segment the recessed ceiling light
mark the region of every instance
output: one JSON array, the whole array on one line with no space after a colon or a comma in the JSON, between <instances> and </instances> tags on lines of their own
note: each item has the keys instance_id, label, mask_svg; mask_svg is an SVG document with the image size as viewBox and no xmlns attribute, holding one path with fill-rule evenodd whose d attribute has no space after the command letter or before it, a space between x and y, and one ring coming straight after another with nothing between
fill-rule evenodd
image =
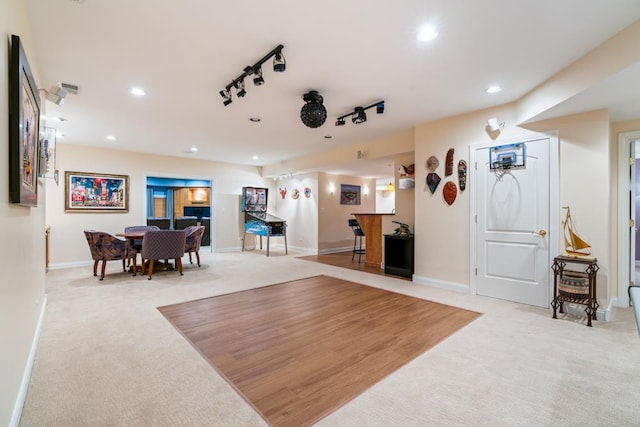
<instances>
[{"instance_id":1,"label":"recessed ceiling light","mask_svg":"<svg viewBox=\"0 0 640 427\"><path fill-rule=\"evenodd\" d=\"M421 41L431 41L437 38L438 34L437 30L434 27L430 26L426 26L422 28L421 28L417 35L417 39Z\"/></svg>"},{"instance_id":2,"label":"recessed ceiling light","mask_svg":"<svg viewBox=\"0 0 640 427\"><path fill-rule=\"evenodd\" d=\"M256 155L255 155L251 158L254 160L258 160L260 158Z\"/></svg>"},{"instance_id":3,"label":"recessed ceiling light","mask_svg":"<svg viewBox=\"0 0 640 427\"><path fill-rule=\"evenodd\" d=\"M261 120L260 118L256 117L251 117L249 120L252 122L260 122Z\"/></svg>"},{"instance_id":4,"label":"recessed ceiling light","mask_svg":"<svg viewBox=\"0 0 640 427\"><path fill-rule=\"evenodd\" d=\"M486 92L491 94L500 92L501 90L502 92L502 87L498 85L492 85L486 89Z\"/></svg>"},{"instance_id":5,"label":"recessed ceiling light","mask_svg":"<svg viewBox=\"0 0 640 427\"><path fill-rule=\"evenodd\" d=\"M113 135L108 135L107 134L106 139L110 141L115 141L116 139L117 138Z\"/></svg>"},{"instance_id":6,"label":"recessed ceiling light","mask_svg":"<svg viewBox=\"0 0 640 427\"><path fill-rule=\"evenodd\" d=\"M191 147L189 151L193 153L198 152L199 149L198 148L194 146L195 147Z\"/></svg>"},{"instance_id":7,"label":"recessed ceiling light","mask_svg":"<svg viewBox=\"0 0 640 427\"><path fill-rule=\"evenodd\" d=\"M136 96L142 96L146 95L146 91L143 89L139 87L132 87L130 88L129 89L129 93Z\"/></svg>"}]
</instances>

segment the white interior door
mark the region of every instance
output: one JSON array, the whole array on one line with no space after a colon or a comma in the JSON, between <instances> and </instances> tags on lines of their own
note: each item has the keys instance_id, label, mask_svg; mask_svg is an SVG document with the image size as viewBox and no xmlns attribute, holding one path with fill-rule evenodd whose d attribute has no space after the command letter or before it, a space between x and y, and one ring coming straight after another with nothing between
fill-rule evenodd
<instances>
[{"instance_id":1,"label":"white interior door","mask_svg":"<svg viewBox=\"0 0 640 427\"><path fill-rule=\"evenodd\" d=\"M513 169L499 178L489 167L489 147L477 148L475 154L475 205L476 209L475 228L475 241L476 265L473 271L476 293L482 295L548 308L550 300L550 268L549 245L550 195L550 137L524 140L526 148L526 167L522 169Z\"/></svg>"}]
</instances>

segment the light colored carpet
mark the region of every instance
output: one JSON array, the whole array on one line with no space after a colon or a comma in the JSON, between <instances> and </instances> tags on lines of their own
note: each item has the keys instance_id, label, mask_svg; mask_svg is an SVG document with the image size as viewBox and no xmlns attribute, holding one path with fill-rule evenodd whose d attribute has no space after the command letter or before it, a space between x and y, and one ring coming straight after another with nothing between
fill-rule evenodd
<instances>
[{"instance_id":1,"label":"light colored carpet","mask_svg":"<svg viewBox=\"0 0 640 427\"><path fill-rule=\"evenodd\" d=\"M119 263L110 263L104 282L91 275L91 266L51 271L47 274L48 305L34 369L20 426L265 426L264 421L164 318L155 307L323 274L484 313L480 318L390 375L317 424L321 426L565 426L640 425L638 393L640 389L640 342L631 309L614 309L611 322L596 321L593 328L586 327L581 317L565 315L563 319L552 320L550 310L438 289L401 280L296 259L294 254L283 256L274 251L269 259L260 252L210 254L203 250L201 268L186 264L184 277L174 272L158 273L152 281L119 273Z\"/></svg>"}]
</instances>

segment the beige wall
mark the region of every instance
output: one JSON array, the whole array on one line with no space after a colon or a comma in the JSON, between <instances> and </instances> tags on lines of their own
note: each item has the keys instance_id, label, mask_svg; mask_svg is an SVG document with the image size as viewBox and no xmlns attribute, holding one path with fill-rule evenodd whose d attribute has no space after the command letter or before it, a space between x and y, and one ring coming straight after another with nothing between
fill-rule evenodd
<instances>
[{"instance_id":1,"label":"beige wall","mask_svg":"<svg viewBox=\"0 0 640 427\"><path fill-rule=\"evenodd\" d=\"M123 232L124 226L146 224L146 176L204 179L211 180L213 184L212 201L212 230L213 248L217 251L238 250L241 246L241 226L243 219L241 212L241 187L246 186L265 186L265 180L260 177L258 168L184 158L170 157L116 150L58 144L57 163L61 176L60 186L48 184L47 197L48 202L46 220L51 227L51 268L90 263L88 247L82 231L86 229L96 229L113 233ZM64 210L64 171L118 174L129 176L129 213L69 213Z\"/></svg>"},{"instance_id":2,"label":"beige wall","mask_svg":"<svg viewBox=\"0 0 640 427\"><path fill-rule=\"evenodd\" d=\"M611 236L612 220L610 191L615 180L611 169L609 135L609 117L606 110L602 110L559 118L527 125L528 129L512 126L517 114L513 103L497 108L489 109L426 124L416 128L416 182L425 183L426 174L425 163L428 156L435 155L440 159L439 175L443 176L444 158L449 147L455 149L455 165L460 158L468 161L470 145L492 141L484 129L487 117L498 117L506 122L505 128L494 143L515 138L525 138L537 132L557 132L559 139L560 182L552 185L559 185L559 206L571 206L572 213L576 218L581 235L593 245L592 252L598 259L601 268L598 277L598 296L601 306L607 307L612 296L616 295L615 284L611 285L611 255L616 236ZM471 252L469 245L469 221L470 203L468 191L460 193L452 206L448 206L442 199L443 179L434 195L421 188L416 188L416 276L421 280L466 287L470 281L469 263ZM563 218L563 210L559 217L550 219L560 225ZM559 247L563 247L562 236L556 236Z\"/></svg>"},{"instance_id":3,"label":"beige wall","mask_svg":"<svg viewBox=\"0 0 640 427\"><path fill-rule=\"evenodd\" d=\"M457 180L457 174L444 178L445 157L450 148L454 148L454 171L459 160L469 161L469 151L472 144L492 141L485 129L487 118L496 117L505 122L505 127L496 142L517 137L523 137L531 133L526 130L514 127L515 117L515 106L511 104L497 108L479 111L418 126L415 131L416 188L415 193L415 270L416 280L432 283L440 283L457 287L469 287L469 277L470 241L469 218L470 212L469 187L474 183L468 182L466 191L459 192L455 201L450 207L443 201L442 189L447 180ZM439 166L436 171L442 180L433 195L426 186L426 160L433 155L439 159Z\"/></svg>"},{"instance_id":4,"label":"beige wall","mask_svg":"<svg viewBox=\"0 0 640 427\"><path fill-rule=\"evenodd\" d=\"M397 155L394 160L394 172L395 216L383 216L383 233L388 234L392 233L399 226L391 221L403 222L409 225L411 230L414 231L415 213L415 195L417 188L409 189L400 189L399 182L400 175L397 170L401 165L408 166L415 163L415 156L414 152ZM417 180L415 185L418 185Z\"/></svg>"},{"instance_id":5,"label":"beige wall","mask_svg":"<svg viewBox=\"0 0 640 427\"><path fill-rule=\"evenodd\" d=\"M319 193L318 228L319 232L318 247L318 253L329 253L353 249L354 236L353 232L348 226L348 219L356 219L350 214L360 212L375 212L375 180L349 176L319 173L318 183ZM361 185L361 205L340 205L340 192L341 184L356 185Z\"/></svg>"},{"instance_id":6,"label":"beige wall","mask_svg":"<svg viewBox=\"0 0 640 427\"><path fill-rule=\"evenodd\" d=\"M23 2L19 0L2 0L0 4L0 31L3 37L0 49L0 139L2 148L0 152L0 173L3 183L0 187L0 232L4 244L0 246L0 267L2 271L0 288L0 425L9 425L13 416L19 415L20 405L14 413L17 401L21 404L26 388L28 378L29 356L36 336L39 318L44 309L45 299L45 243L44 239L45 225L45 195L42 187L38 188L39 196L37 209L10 204L7 184L8 170L8 65L10 38L13 33L20 37L32 70L37 80L38 69Z\"/></svg>"},{"instance_id":7,"label":"beige wall","mask_svg":"<svg viewBox=\"0 0 640 427\"><path fill-rule=\"evenodd\" d=\"M611 171L610 145L616 145L618 140L610 142L609 115L607 109L538 122L527 126L531 130L540 131L557 129L560 145L560 175L559 179L560 207L569 206L580 236L592 245L591 252L597 258L600 269L597 278L597 296L602 307L606 307L613 296L617 295L615 275L611 272L611 260L612 248L617 245L617 237L611 234L612 221L611 204L615 197L615 187L616 175ZM558 236L559 247L564 248L563 236ZM555 219L559 223L563 220L565 211L561 210L560 217Z\"/></svg>"}]
</instances>

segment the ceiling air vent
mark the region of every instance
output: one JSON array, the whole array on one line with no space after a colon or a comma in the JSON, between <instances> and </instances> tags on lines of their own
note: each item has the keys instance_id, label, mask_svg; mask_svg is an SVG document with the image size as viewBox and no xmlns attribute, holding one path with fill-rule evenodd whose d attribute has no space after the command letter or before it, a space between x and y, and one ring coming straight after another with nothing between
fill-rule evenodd
<instances>
[{"instance_id":1,"label":"ceiling air vent","mask_svg":"<svg viewBox=\"0 0 640 427\"><path fill-rule=\"evenodd\" d=\"M76 85L68 83L60 82L59 85L61 88L72 94L78 95L80 90L78 85Z\"/></svg>"}]
</instances>

